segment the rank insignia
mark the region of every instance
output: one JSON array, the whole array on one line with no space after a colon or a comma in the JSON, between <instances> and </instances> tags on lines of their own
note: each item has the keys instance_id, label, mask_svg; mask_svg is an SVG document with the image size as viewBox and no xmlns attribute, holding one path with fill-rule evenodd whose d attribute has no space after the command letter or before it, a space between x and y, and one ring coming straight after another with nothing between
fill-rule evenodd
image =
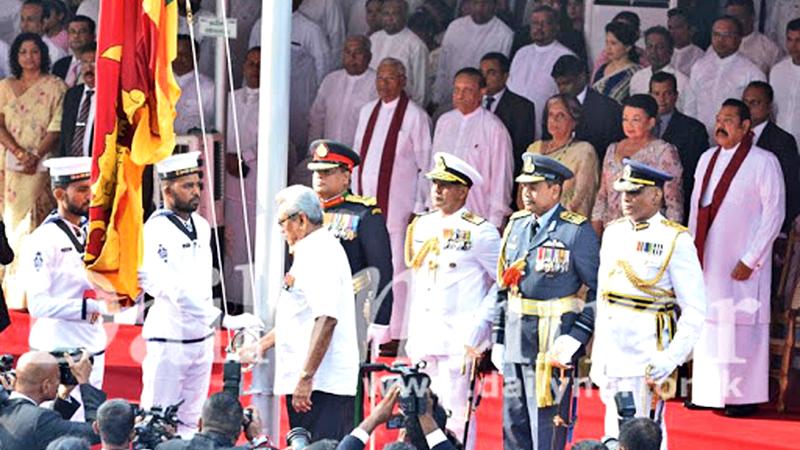
<instances>
[{"instance_id":1,"label":"rank insignia","mask_svg":"<svg viewBox=\"0 0 800 450\"><path fill-rule=\"evenodd\" d=\"M360 220L360 216L349 214L325 213L324 216L324 224L327 228L337 239L344 240L354 240L357 236L358 227Z\"/></svg>"},{"instance_id":2,"label":"rank insignia","mask_svg":"<svg viewBox=\"0 0 800 450\"><path fill-rule=\"evenodd\" d=\"M34 268L38 271L40 270L43 265L43 257L41 252L37 251L34 256L33 262Z\"/></svg>"},{"instance_id":3,"label":"rank insignia","mask_svg":"<svg viewBox=\"0 0 800 450\"><path fill-rule=\"evenodd\" d=\"M166 263L168 257L168 253L166 248L159 244L157 252L159 257Z\"/></svg>"},{"instance_id":4,"label":"rank insignia","mask_svg":"<svg viewBox=\"0 0 800 450\"><path fill-rule=\"evenodd\" d=\"M651 255L657 256L661 256L663 252L663 244L638 241L636 245L636 251L645 253Z\"/></svg>"},{"instance_id":5,"label":"rank insignia","mask_svg":"<svg viewBox=\"0 0 800 450\"><path fill-rule=\"evenodd\" d=\"M469 230L451 229L443 229L444 245L444 249L463 250L467 250L471 249L471 234Z\"/></svg>"}]
</instances>

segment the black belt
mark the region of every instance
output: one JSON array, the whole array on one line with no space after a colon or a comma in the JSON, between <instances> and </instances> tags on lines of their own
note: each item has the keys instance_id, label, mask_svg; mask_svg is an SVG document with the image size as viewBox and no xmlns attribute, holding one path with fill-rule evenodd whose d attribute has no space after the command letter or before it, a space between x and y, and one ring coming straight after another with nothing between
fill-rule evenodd
<instances>
[{"instance_id":1,"label":"black belt","mask_svg":"<svg viewBox=\"0 0 800 450\"><path fill-rule=\"evenodd\" d=\"M89 352L91 356L98 356L102 355L107 351L104 349L98 352ZM31 347L30 347L30 351L44 351ZM47 351L48 353L51 351Z\"/></svg>"},{"instance_id":2,"label":"black belt","mask_svg":"<svg viewBox=\"0 0 800 450\"><path fill-rule=\"evenodd\" d=\"M145 342L175 343L182 344L188 344L199 343L204 341L210 337L215 336L213 331L204 337L192 339L183 339L157 338L147 338Z\"/></svg>"}]
</instances>

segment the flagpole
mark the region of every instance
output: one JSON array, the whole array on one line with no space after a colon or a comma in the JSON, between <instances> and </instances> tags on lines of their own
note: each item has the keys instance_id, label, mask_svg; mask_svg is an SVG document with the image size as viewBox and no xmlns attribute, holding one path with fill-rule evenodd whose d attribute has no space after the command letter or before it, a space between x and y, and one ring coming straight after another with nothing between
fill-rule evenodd
<instances>
[{"instance_id":1,"label":"flagpole","mask_svg":"<svg viewBox=\"0 0 800 450\"><path fill-rule=\"evenodd\" d=\"M258 163L256 202L256 225L254 262L256 277L256 296L254 300L255 312L270 330L274 325L274 313L284 271L284 246L275 215L274 199L278 191L286 186L288 155L288 136L291 24L291 1L262 0L261 45L261 69L260 74ZM254 369L252 378L253 404L258 408L266 433L278 442L283 442L283 437L279 435L280 410L278 401L273 393L274 377L274 350L269 350L264 362Z\"/></svg>"}]
</instances>

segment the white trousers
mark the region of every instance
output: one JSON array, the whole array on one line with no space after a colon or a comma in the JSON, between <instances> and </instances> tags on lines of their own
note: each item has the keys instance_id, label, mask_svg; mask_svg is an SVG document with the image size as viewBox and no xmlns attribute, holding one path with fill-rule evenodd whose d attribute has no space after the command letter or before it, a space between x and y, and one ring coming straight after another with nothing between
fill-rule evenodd
<instances>
[{"instance_id":1,"label":"white trousers","mask_svg":"<svg viewBox=\"0 0 800 450\"><path fill-rule=\"evenodd\" d=\"M424 370L431 378L431 389L438 397L440 403L444 409L450 412L447 422L446 427L454 433L459 441L463 440L468 409L467 404L469 393L469 376L470 366L466 366L466 373L462 376L463 357L452 356L427 356L423 358L427 364ZM473 450L475 446L476 434L475 417L473 413L470 420L470 427L466 450Z\"/></svg>"},{"instance_id":2,"label":"white trousers","mask_svg":"<svg viewBox=\"0 0 800 450\"><path fill-rule=\"evenodd\" d=\"M178 427L178 434L185 438L189 437L196 432L203 404L208 395L214 352L214 337L210 337L202 342L189 344L154 342L146 342L147 354L142 364L143 378L143 388L140 401L142 408L148 409L155 405L166 407L184 401L178 411L178 418L183 424Z\"/></svg>"},{"instance_id":3,"label":"white trousers","mask_svg":"<svg viewBox=\"0 0 800 450\"><path fill-rule=\"evenodd\" d=\"M629 391L633 393L634 402L636 407L635 417L649 417L652 399L652 391L646 383L644 377L628 377L622 378L608 377L600 386L600 391L601 399L605 406L604 434L607 437L619 438L619 418L614 397L619 392ZM662 415L661 422L662 439L661 446L661 450L667 450L666 409L665 403Z\"/></svg>"}]
</instances>

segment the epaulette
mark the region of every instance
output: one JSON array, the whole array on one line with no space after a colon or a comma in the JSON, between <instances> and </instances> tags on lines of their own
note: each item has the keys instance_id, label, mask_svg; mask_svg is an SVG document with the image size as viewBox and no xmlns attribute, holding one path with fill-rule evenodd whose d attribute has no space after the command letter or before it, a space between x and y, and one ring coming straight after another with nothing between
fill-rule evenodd
<instances>
[{"instance_id":1,"label":"epaulette","mask_svg":"<svg viewBox=\"0 0 800 450\"><path fill-rule=\"evenodd\" d=\"M377 201L375 197L355 195L356 194L348 194L345 196L345 200L352 203L355 203L370 207L376 205Z\"/></svg>"},{"instance_id":2,"label":"epaulette","mask_svg":"<svg viewBox=\"0 0 800 450\"><path fill-rule=\"evenodd\" d=\"M577 213L565 210L560 213L560 218L563 220L576 225L580 225L587 220L587 217Z\"/></svg>"},{"instance_id":3,"label":"epaulette","mask_svg":"<svg viewBox=\"0 0 800 450\"><path fill-rule=\"evenodd\" d=\"M675 229L680 233L681 232L688 232L689 230L688 228L676 222L666 219L662 219L662 224Z\"/></svg>"},{"instance_id":4,"label":"epaulette","mask_svg":"<svg viewBox=\"0 0 800 450\"><path fill-rule=\"evenodd\" d=\"M371 214L374 215L382 214L382 210L380 208L376 207L371 209Z\"/></svg>"},{"instance_id":5,"label":"epaulette","mask_svg":"<svg viewBox=\"0 0 800 450\"><path fill-rule=\"evenodd\" d=\"M466 221L475 225L480 225L487 221L485 219L470 212L466 211L460 216Z\"/></svg>"},{"instance_id":6,"label":"epaulette","mask_svg":"<svg viewBox=\"0 0 800 450\"><path fill-rule=\"evenodd\" d=\"M532 214L530 211L525 210L521 210L514 213L510 216L509 220L514 220L519 218L528 216Z\"/></svg>"}]
</instances>

